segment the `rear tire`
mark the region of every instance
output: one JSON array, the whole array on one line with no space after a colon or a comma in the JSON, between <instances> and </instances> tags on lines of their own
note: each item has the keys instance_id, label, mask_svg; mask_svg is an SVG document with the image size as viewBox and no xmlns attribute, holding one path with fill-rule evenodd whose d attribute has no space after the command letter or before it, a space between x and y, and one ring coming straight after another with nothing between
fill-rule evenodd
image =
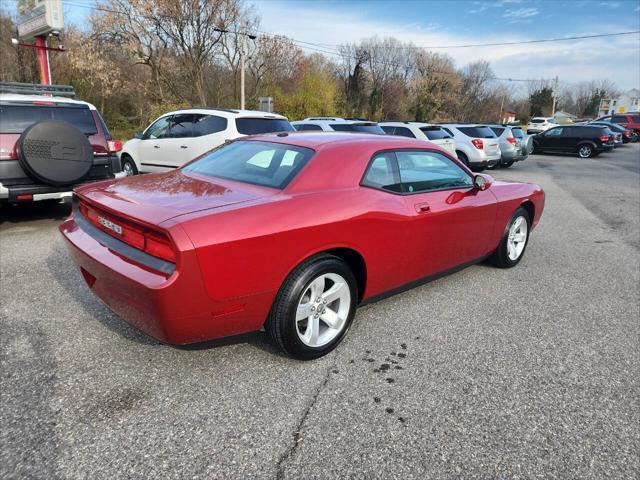
<instances>
[{"instance_id":1,"label":"rear tire","mask_svg":"<svg viewBox=\"0 0 640 480\"><path fill-rule=\"evenodd\" d=\"M464 153L460 151L456 151L457 158L466 166L470 168L470 164L469 163L468 158Z\"/></svg>"},{"instance_id":2,"label":"rear tire","mask_svg":"<svg viewBox=\"0 0 640 480\"><path fill-rule=\"evenodd\" d=\"M330 352L343 340L354 318L358 297L357 284L353 274L347 265L337 257L322 254L311 258L301 264L292 271L282 285L275 299L265 325L266 330L275 344L291 357L306 360L318 358Z\"/></svg>"},{"instance_id":3,"label":"rear tire","mask_svg":"<svg viewBox=\"0 0 640 480\"><path fill-rule=\"evenodd\" d=\"M590 158L594 156L594 148L589 144L580 144L582 145L578 145L578 156L581 158Z\"/></svg>"},{"instance_id":4,"label":"rear tire","mask_svg":"<svg viewBox=\"0 0 640 480\"><path fill-rule=\"evenodd\" d=\"M525 252L529 239L531 220L526 209L519 207L506 225L500 244L493 254L489 258L489 262L493 265L500 268L511 268L519 263Z\"/></svg>"}]
</instances>

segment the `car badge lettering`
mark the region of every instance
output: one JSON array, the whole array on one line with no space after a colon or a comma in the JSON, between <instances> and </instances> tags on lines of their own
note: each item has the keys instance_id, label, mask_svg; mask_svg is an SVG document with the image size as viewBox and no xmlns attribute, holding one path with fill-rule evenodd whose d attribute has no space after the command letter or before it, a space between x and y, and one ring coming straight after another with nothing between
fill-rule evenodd
<instances>
[{"instance_id":1,"label":"car badge lettering","mask_svg":"<svg viewBox=\"0 0 640 480\"><path fill-rule=\"evenodd\" d=\"M99 216L98 218L98 222L103 226L111 230L120 235L122 235L122 231L123 231L122 227L112 222L111 221Z\"/></svg>"}]
</instances>

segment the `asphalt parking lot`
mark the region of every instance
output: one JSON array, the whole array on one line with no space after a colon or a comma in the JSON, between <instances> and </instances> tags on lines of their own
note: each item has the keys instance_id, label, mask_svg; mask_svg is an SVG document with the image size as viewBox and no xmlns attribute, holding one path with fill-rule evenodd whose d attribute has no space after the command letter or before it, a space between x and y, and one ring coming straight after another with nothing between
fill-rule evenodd
<instances>
[{"instance_id":1,"label":"asphalt parking lot","mask_svg":"<svg viewBox=\"0 0 640 480\"><path fill-rule=\"evenodd\" d=\"M69 209L55 204L0 209L1 340L0 478L8 478L438 478L638 478L640 474L640 321L640 143L589 160L538 154L508 170L489 172L499 179L539 182L547 192L546 210L519 267L502 271L482 264L360 309L349 335L336 351L321 360L305 363L282 357L261 333L188 350L161 345L129 327L93 297L70 260L56 228Z\"/></svg>"}]
</instances>

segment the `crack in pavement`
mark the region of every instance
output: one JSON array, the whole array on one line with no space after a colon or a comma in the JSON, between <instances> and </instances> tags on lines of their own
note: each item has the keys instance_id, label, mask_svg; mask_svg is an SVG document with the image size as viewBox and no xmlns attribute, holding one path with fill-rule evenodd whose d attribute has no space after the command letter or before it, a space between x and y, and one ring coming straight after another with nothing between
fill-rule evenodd
<instances>
[{"instance_id":1,"label":"crack in pavement","mask_svg":"<svg viewBox=\"0 0 640 480\"><path fill-rule=\"evenodd\" d=\"M293 457L302 439L300 435L301 431L302 430L311 410L316 403L321 392L329 381L332 372L335 368L336 354L334 350L333 360L327 368L326 372L321 382L314 392L309 403L306 407L300 420L297 425L293 434L293 444L287 448L284 453L280 457L276 465L276 480L282 480L284 477L284 463L289 459Z\"/></svg>"}]
</instances>

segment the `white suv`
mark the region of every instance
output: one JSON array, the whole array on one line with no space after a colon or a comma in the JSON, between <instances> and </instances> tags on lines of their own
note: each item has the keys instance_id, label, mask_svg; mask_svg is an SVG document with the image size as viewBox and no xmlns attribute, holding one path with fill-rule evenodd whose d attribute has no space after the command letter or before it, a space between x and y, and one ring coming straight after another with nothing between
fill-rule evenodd
<instances>
[{"instance_id":1,"label":"white suv","mask_svg":"<svg viewBox=\"0 0 640 480\"><path fill-rule=\"evenodd\" d=\"M260 111L239 110L216 108L193 108L170 112L159 117L143 133L136 133L134 138L124 144L120 157L123 171L130 175L145 172L160 172L176 168L214 148L222 145L226 141L247 135L295 130L284 116Z\"/></svg>"},{"instance_id":2,"label":"white suv","mask_svg":"<svg viewBox=\"0 0 640 480\"><path fill-rule=\"evenodd\" d=\"M497 165L501 157L501 152L499 146L499 140L492 130L487 125L467 124L441 124L440 126L454 138L456 146L456 154L459 160L466 164L468 167L479 170Z\"/></svg>"},{"instance_id":3,"label":"white suv","mask_svg":"<svg viewBox=\"0 0 640 480\"><path fill-rule=\"evenodd\" d=\"M385 133L377 123L359 119L347 119L336 117L309 117L303 120L291 122L295 129L299 131L331 131L354 132L384 135Z\"/></svg>"},{"instance_id":4,"label":"white suv","mask_svg":"<svg viewBox=\"0 0 640 480\"><path fill-rule=\"evenodd\" d=\"M554 117L533 117L530 121L527 126L527 134L531 135L543 132L553 127L560 126L556 122Z\"/></svg>"},{"instance_id":5,"label":"white suv","mask_svg":"<svg viewBox=\"0 0 640 480\"><path fill-rule=\"evenodd\" d=\"M446 150L455 156L456 154L455 141L451 135L440 126L426 123L416 122L380 122L379 124L386 134L391 135L402 136L410 138L415 138L431 142Z\"/></svg>"}]
</instances>

